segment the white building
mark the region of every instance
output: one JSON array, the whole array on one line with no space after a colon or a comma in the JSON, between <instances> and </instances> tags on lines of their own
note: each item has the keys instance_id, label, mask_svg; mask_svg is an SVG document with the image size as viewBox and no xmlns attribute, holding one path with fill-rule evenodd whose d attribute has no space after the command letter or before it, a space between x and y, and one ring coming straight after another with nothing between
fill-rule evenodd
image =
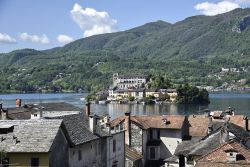
<instances>
[{"instance_id":1,"label":"white building","mask_svg":"<svg viewBox=\"0 0 250 167\"><path fill-rule=\"evenodd\" d=\"M144 84L145 84L147 80L147 77L143 75L135 75L131 76L127 75L119 75L118 73L114 73L116 74L113 74L113 85L114 87L118 87L120 89L138 88L140 88L144 82Z\"/></svg>"}]
</instances>

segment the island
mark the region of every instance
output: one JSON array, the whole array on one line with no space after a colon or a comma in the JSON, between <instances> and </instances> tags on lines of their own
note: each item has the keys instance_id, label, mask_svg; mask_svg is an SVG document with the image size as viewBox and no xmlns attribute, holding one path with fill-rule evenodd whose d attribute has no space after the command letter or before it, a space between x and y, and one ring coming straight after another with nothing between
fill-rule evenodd
<instances>
[{"instance_id":1,"label":"island","mask_svg":"<svg viewBox=\"0 0 250 167\"><path fill-rule=\"evenodd\" d=\"M126 103L124 104L131 103L135 104L138 103L146 104L165 103L176 103L199 104L208 104L210 103L208 90L196 87L189 84L180 85L176 85L172 84L170 77L157 75L155 76L151 76L139 74L132 74L120 75L116 72L113 76L113 83L108 90L102 90L98 92L88 95L86 99L88 101L94 101L100 104L109 103Z\"/></svg>"}]
</instances>

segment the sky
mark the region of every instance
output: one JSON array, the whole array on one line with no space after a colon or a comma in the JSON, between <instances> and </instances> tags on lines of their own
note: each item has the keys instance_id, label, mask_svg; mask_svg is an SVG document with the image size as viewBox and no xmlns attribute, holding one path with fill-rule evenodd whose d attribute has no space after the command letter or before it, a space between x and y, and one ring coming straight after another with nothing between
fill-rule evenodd
<instances>
[{"instance_id":1,"label":"sky","mask_svg":"<svg viewBox=\"0 0 250 167\"><path fill-rule=\"evenodd\" d=\"M6 53L17 49L30 48L40 50L49 49L54 47L63 46L68 43L78 39L87 37L98 34L115 32L130 29L144 24L150 22L161 20L171 23L177 22L194 15L210 15L210 16L227 12L237 8L243 8L250 7L250 0L0 0L0 53Z\"/></svg>"}]
</instances>

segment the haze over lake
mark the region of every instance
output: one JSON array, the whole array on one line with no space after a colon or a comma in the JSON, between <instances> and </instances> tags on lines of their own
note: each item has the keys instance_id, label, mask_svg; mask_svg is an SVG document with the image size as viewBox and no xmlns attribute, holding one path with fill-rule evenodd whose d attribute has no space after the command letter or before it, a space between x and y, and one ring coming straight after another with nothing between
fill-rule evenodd
<instances>
[{"instance_id":1,"label":"haze over lake","mask_svg":"<svg viewBox=\"0 0 250 167\"><path fill-rule=\"evenodd\" d=\"M131 111L133 115L153 115L155 114L160 115L179 114L183 115L192 114L200 114L204 113L204 109L219 110L223 110L228 107L232 107L236 109L236 114L242 114L250 116L250 94L230 93L225 93L221 94L210 94L211 103L207 106L191 105L192 104L187 105L179 104L157 104L153 105L133 104L91 104L91 111L100 114L104 114L109 113L111 120L121 115L128 111ZM72 104L81 108L84 108L84 101L79 100L82 97L84 97L88 94L69 94L71 93L65 94L59 93L57 94L4 94L0 95L0 99L3 104L3 107L6 108L15 107L15 99L18 98L22 99L22 104L35 103L43 103L62 102L66 102Z\"/></svg>"}]
</instances>

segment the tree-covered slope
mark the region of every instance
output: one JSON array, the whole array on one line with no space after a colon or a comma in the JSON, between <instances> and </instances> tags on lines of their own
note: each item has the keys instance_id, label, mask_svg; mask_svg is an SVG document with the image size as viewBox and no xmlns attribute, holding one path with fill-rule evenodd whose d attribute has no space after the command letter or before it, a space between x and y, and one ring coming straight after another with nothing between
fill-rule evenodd
<instances>
[{"instance_id":1,"label":"tree-covered slope","mask_svg":"<svg viewBox=\"0 0 250 167\"><path fill-rule=\"evenodd\" d=\"M53 48L48 50L38 51L30 49L17 50L6 54L0 54L1 85L1 89L26 89L51 88L76 89L80 88L87 89L95 89L108 86L111 82L111 77L113 72L126 73L142 73L156 75L156 74L167 75L173 79L174 83L182 83L189 81L196 85L219 85L225 81L239 80L244 78L250 79L246 72L232 73L222 77L210 77L218 74L220 68L247 68L250 64L250 9L236 9L236 10L223 14L215 16L198 16L190 17L182 21L172 24L161 21L150 23L125 31L113 33L97 35L77 40L62 47Z\"/></svg>"}]
</instances>

